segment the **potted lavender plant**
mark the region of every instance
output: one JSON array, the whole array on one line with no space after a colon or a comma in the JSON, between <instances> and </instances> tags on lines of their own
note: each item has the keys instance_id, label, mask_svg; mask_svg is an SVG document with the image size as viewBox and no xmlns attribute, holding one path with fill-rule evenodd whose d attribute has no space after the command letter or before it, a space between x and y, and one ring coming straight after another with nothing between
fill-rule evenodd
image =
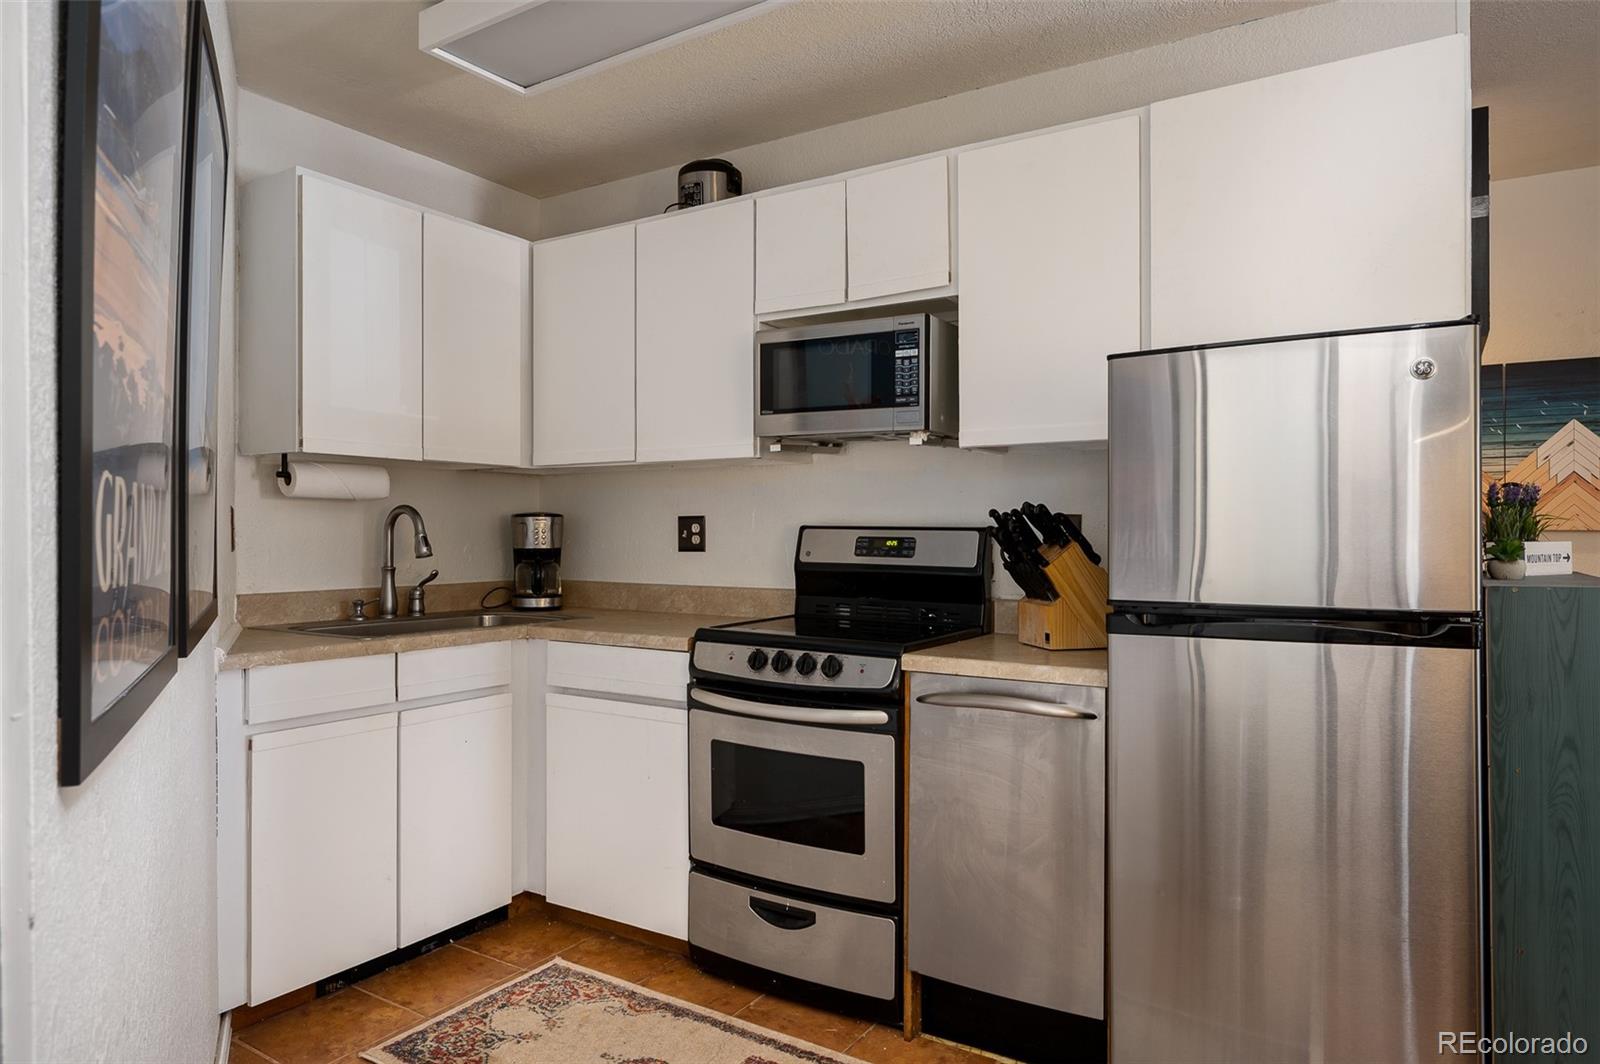
<instances>
[{"instance_id":1,"label":"potted lavender plant","mask_svg":"<svg viewBox=\"0 0 1600 1064\"><path fill-rule=\"evenodd\" d=\"M1549 518L1536 512L1541 492L1538 485L1513 482L1495 482L1487 488L1484 535L1489 575L1495 579L1520 580L1526 575L1525 542L1540 540L1552 522Z\"/></svg>"}]
</instances>

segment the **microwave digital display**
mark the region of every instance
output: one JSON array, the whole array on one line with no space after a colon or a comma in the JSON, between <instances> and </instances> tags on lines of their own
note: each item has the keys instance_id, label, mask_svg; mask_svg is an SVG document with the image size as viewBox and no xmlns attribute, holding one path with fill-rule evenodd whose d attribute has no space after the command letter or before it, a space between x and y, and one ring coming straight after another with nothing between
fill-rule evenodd
<instances>
[{"instance_id":1,"label":"microwave digital display","mask_svg":"<svg viewBox=\"0 0 1600 1064\"><path fill-rule=\"evenodd\" d=\"M920 403L920 332L912 328L841 336L768 342L759 345L760 412L764 415L913 407Z\"/></svg>"}]
</instances>

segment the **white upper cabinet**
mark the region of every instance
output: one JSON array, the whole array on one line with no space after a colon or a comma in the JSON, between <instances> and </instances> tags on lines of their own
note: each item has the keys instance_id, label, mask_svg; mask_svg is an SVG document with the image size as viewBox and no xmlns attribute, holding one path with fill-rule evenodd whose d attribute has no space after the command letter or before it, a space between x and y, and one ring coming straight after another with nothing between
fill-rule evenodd
<instances>
[{"instance_id":1,"label":"white upper cabinet","mask_svg":"<svg viewBox=\"0 0 1600 1064\"><path fill-rule=\"evenodd\" d=\"M298 168L254 180L243 191L241 215L241 270L239 450L246 455L282 452L522 466L528 461L528 254L526 242Z\"/></svg>"},{"instance_id":2,"label":"white upper cabinet","mask_svg":"<svg viewBox=\"0 0 1600 1064\"><path fill-rule=\"evenodd\" d=\"M751 457L755 454L754 430L753 317L755 205L747 199L705 207L637 225L637 279L636 375L637 387L637 459L642 462Z\"/></svg>"},{"instance_id":3,"label":"white upper cabinet","mask_svg":"<svg viewBox=\"0 0 1600 1064\"><path fill-rule=\"evenodd\" d=\"M759 197L756 201L756 271L755 310L758 314L844 303L846 296L846 226L845 181L837 181Z\"/></svg>"},{"instance_id":4,"label":"white upper cabinet","mask_svg":"<svg viewBox=\"0 0 1600 1064\"><path fill-rule=\"evenodd\" d=\"M409 459L422 458L422 214L418 209L342 184L305 174L301 187L301 354L302 450L321 453Z\"/></svg>"},{"instance_id":5,"label":"white upper cabinet","mask_svg":"<svg viewBox=\"0 0 1600 1064\"><path fill-rule=\"evenodd\" d=\"M524 431L531 396L527 382L527 312L528 244L520 239L445 216L428 214L423 223L423 457L432 460L512 466L527 464L528 454Z\"/></svg>"},{"instance_id":6,"label":"white upper cabinet","mask_svg":"<svg viewBox=\"0 0 1600 1064\"><path fill-rule=\"evenodd\" d=\"M854 301L941 287L951 282L948 157L939 156L847 178L846 182L848 246L848 299Z\"/></svg>"},{"instance_id":7,"label":"white upper cabinet","mask_svg":"<svg viewBox=\"0 0 1600 1064\"><path fill-rule=\"evenodd\" d=\"M635 453L635 227L621 226L538 243L533 246L532 308L533 358L533 464L537 467L633 461Z\"/></svg>"},{"instance_id":8,"label":"white upper cabinet","mask_svg":"<svg viewBox=\"0 0 1600 1064\"><path fill-rule=\"evenodd\" d=\"M1154 104L1150 113L1150 345L1157 347L1460 318L1470 309L1468 56L1465 36L1450 36Z\"/></svg>"},{"instance_id":9,"label":"white upper cabinet","mask_svg":"<svg viewBox=\"0 0 1600 1064\"><path fill-rule=\"evenodd\" d=\"M960 301L960 441L963 446L997 446L1046 442L1101 440L1107 437L1107 354L1140 347L1140 118L1128 116L966 151L957 156Z\"/></svg>"}]
</instances>

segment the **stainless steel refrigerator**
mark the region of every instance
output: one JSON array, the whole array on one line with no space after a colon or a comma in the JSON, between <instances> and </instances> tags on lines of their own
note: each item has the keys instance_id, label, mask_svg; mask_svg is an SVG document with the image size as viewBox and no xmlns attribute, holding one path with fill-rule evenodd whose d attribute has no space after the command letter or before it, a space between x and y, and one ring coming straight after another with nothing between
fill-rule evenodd
<instances>
[{"instance_id":1,"label":"stainless steel refrigerator","mask_svg":"<svg viewBox=\"0 0 1600 1064\"><path fill-rule=\"evenodd\" d=\"M1478 352L1475 326L1453 323L1128 354L1110 360L1110 630L1108 963L1111 1054L1115 1062L1438 1060L1438 1031L1480 1030L1479 521Z\"/></svg>"}]
</instances>

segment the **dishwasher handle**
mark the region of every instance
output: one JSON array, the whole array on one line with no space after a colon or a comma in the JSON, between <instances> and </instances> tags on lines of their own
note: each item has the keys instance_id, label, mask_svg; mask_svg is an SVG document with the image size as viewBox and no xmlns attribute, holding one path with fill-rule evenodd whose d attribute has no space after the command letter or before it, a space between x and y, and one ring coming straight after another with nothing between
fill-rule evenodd
<instances>
[{"instance_id":1,"label":"dishwasher handle","mask_svg":"<svg viewBox=\"0 0 1600 1064\"><path fill-rule=\"evenodd\" d=\"M919 703L941 707L1005 711L1065 719L1098 720L1098 714L1080 709L1039 699L1005 694L974 692L939 692L920 695L915 699Z\"/></svg>"}]
</instances>

